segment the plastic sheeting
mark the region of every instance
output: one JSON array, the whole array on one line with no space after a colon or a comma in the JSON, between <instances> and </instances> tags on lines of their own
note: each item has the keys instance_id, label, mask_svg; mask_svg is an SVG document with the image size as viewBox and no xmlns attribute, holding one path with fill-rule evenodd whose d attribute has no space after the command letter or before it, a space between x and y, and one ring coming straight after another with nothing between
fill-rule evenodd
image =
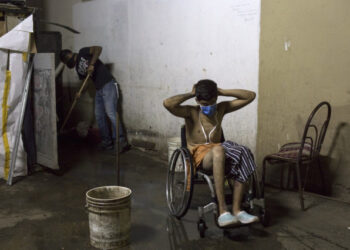
<instances>
[{"instance_id":1,"label":"plastic sheeting","mask_svg":"<svg viewBox=\"0 0 350 250\"><path fill-rule=\"evenodd\" d=\"M33 33L33 16L31 15L12 29L12 30L5 34L0 38L0 48L2 49L6 49L12 51L28 52L28 50L30 39L30 33Z\"/></svg>"},{"instance_id":2,"label":"plastic sheeting","mask_svg":"<svg viewBox=\"0 0 350 250\"><path fill-rule=\"evenodd\" d=\"M28 67L28 62L27 62L30 43L30 35L33 31L33 18L32 14L7 33L0 37L0 110L0 178L4 178L7 179L10 165L13 157L12 153L16 135L18 134L16 130L17 129L21 111L22 97L24 89L24 83ZM13 173L13 177L27 175L26 154L24 150L22 139L21 139L19 144L16 162Z\"/></svg>"}]
</instances>

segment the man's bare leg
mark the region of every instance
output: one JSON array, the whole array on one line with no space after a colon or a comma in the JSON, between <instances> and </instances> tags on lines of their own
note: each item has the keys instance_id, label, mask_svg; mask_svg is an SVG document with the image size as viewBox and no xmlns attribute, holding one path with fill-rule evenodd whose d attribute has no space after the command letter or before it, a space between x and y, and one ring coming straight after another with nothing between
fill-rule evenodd
<instances>
[{"instance_id":1,"label":"man's bare leg","mask_svg":"<svg viewBox=\"0 0 350 250\"><path fill-rule=\"evenodd\" d=\"M244 184L237 181L235 181L234 185L233 204L232 211L233 215L235 215L240 222L244 224L252 223L253 222L258 221L258 217L253 215L251 215L246 212L241 210L241 204L244 192L245 185Z\"/></svg>"},{"instance_id":2,"label":"man's bare leg","mask_svg":"<svg viewBox=\"0 0 350 250\"><path fill-rule=\"evenodd\" d=\"M234 184L233 201L232 213L235 215L237 215L241 210L241 204L244 192L244 184L237 181L235 181Z\"/></svg>"},{"instance_id":3,"label":"man's bare leg","mask_svg":"<svg viewBox=\"0 0 350 250\"><path fill-rule=\"evenodd\" d=\"M219 215L220 215L225 212L227 212L227 207L225 202L224 189L224 185L225 163L225 152L223 147L219 145L214 147L213 147L211 151L205 155L202 165L205 170L209 170L213 169L213 174L215 185L215 189L218 202L219 210Z\"/></svg>"}]
</instances>

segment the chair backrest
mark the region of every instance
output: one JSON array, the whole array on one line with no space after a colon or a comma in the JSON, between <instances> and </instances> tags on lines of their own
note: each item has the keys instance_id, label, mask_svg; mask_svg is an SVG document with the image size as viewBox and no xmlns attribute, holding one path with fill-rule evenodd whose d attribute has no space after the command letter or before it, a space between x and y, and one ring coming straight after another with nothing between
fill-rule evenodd
<instances>
[{"instance_id":1,"label":"chair backrest","mask_svg":"<svg viewBox=\"0 0 350 250\"><path fill-rule=\"evenodd\" d=\"M186 130L186 126L184 125L182 125L181 128L181 147L183 147L187 148ZM225 140L224 134L222 129L221 142L224 142Z\"/></svg>"},{"instance_id":2,"label":"chair backrest","mask_svg":"<svg viewBox=\"0 0 350 250\"><path fill-rule=\"evenodd\" d=\"M317 105L311 113L306 123L301 143L301 145L299 153L299 159L301 159L303 148L304 150L305 143L309 143L311 146L311 157L316 157L319 155L325 136L327 130L331 115L331 107L329 103L325 101L323 101ZM326 107L326 114L324 118L319 121L319 125L315 123L315 117L317 112L318 114L322 107Z\"/></svg>"}]
</instances>

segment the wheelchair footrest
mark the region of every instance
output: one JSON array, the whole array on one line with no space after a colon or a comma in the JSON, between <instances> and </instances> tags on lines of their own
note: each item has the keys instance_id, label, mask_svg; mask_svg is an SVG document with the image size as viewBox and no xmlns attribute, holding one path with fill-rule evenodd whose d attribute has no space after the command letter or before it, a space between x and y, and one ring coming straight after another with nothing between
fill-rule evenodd
<instances>
[{"instance_id":1,"label":"wheelchair footrest","mask_svg":"<svg viewBox=\"0 0 350 250\"><path fill-rule=\"evenodd\" d=\"M255 224L260 223L260 220L256 221L255 221L251 223L244 224L238 221L237 223L234 223L224 227L217 226L221 229L227 230L228 229L232 229L240 227L249 226Z\"/></svg>"},{"instance_id":2,"label":"wheelchair footrest","mask_svg":"<svg viewBox=\"0 0 350 250\"><path fill-rule=\"evenodd\" d=\"M199 218L203 218L206 213L212 212L216 213L217 208L217 204L214 202L212 202L202 207L198 207Z\"/></svg>"}]
</instances>

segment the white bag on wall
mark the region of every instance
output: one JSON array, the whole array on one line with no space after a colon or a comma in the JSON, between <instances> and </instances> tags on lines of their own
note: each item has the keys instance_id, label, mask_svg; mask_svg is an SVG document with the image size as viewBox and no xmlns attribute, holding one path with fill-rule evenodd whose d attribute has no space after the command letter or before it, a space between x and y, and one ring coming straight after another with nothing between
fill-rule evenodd
<instances>
[{"instance_id":1,"label":"white bag on wall","mask_svg":"<svg viewBox=\"0 0 350 250\"><path fill-rule=\"evenodd\" d=\"M33 19L31 15L10 31L0 38L0 178L4 178L7 179L13 157L12 153L18 126L21 111L22 101L22 96L24 89L24 84L28 66L28 58L30 35L33 31ZM27 175L26 154L24 150L23 143L21 137L19 144L17 154L16 163L14 167L13 177Z\"/></svg>"}]
</instances>

